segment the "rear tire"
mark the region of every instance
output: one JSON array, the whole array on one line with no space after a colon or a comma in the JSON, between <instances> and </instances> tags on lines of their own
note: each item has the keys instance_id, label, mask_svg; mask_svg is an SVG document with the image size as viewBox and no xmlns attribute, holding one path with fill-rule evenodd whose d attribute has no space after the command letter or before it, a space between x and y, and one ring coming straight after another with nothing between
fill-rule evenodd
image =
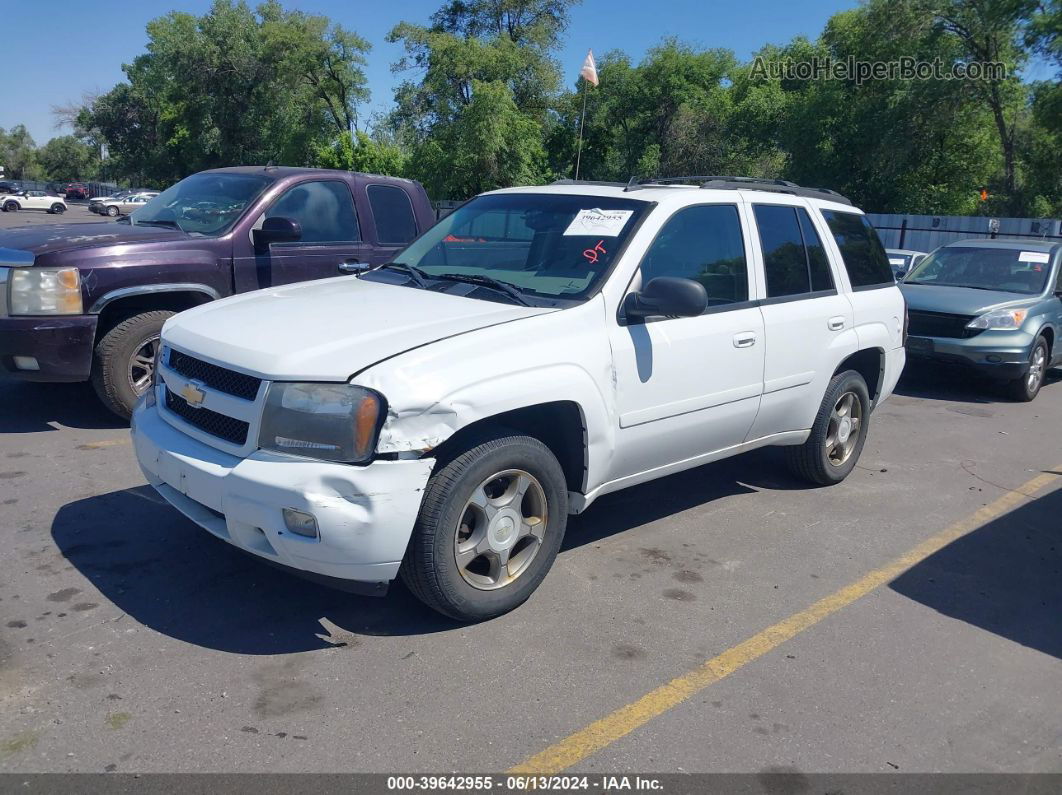
<instances>
[{"instance_id":1,"label":"rear tire","mask_svg":"<svg viewBox=\"0 0 1062 795\"><path fill-rule=\"evenodd\" d=\"M830 382L809 436L804 444L785 448L790 469L799 477L819 485L834 485L844 480L855 467L864 445L869 425L870 399L865 380L858 372L850 370L835 375Z\"/></svg>"},{"instance_id":2,"label":"rear tire","mask_svg":"<svg viewBox=\"0 0 1062 795\"><path fill-rule=\"evenodd\" d=\"M1007 391L1013 399L1019 402L1030 402L1035 399L1043 385L1048 368L1050 356L1047 340L1041 335L1037 337L1030 352L1029 363L1029 369L1026 375L1007 384Z\"/></svg>"},{"instance_id":3,"label":"rear tire","mask_svg":"<svg viewBox=\"0 0 1062 795\"><path fill-rule=\"evenodd\" d=\"M9 212L16 212L20 210L20 206L17 202L9 201L4 203L3 207L4 211Z\"/></svg>"},{"instance_id":4,"label":"rear tire","mask_svg":"<svg viewBox=\"0 0 1062 795\"><path fill-rule=\"evenodd\" d=\"M427 483L420 511L399 575L415 596L434 610L460 621L480 621L500 615L521 605L541 583L553 563L564 536L568 512L566 480L562 468L550 450L536 438L505 434L477 445L437 468Z\"/></svg>"},{"instance_id":5,"label":"rear tire","mask_svg":"<svg viewBox=\"0 0 1062 795\"><path fill-rule=\"evenodd\" d=\"M96 345L92 368L91 380L98 396L105 405L118 416L128 419L138 399L149 386L154 366L154 358L157 354L162 326L175 313L170 311L151 311L131 316L114 326L101 337Z\"/></svg>"}]
</instances>

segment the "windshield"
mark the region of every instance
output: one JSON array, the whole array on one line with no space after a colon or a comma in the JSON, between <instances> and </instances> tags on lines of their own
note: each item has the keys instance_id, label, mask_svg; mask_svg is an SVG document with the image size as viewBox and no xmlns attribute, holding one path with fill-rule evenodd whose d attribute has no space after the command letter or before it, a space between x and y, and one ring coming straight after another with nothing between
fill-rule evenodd
<instances>
[{"instance_id":1,"label":"windshield","mask_svg":"<svg viewBox=\"0 0 1062 795\"><path fill-rule=\"evenodd\" d=\"M219 235L228 230L242 214L247 205L254 200L271 181L268 177L254 175L206 172L190 176L170 187L129 216L133 225L155 225L179 228L191 234L206 235Z\"/></svg>"},{"instance_id":2,"label":"windshield","mask_svg":"<svg viewBox=\"0 0 1062 795\"><path fill-rule=\"evenodd\" d=\"M961 246L941 248L927 257L913 269L904 281L908 283L942 286L955 286L1032 295L1043 292L1050 268L1048 252L1024 251L1017 249Z\"/></svg>"},{"instance_id":3,"label":"windshield","mask_svg":"<svg viewBox=\"0 0 1062 795\"><path fill-rule=\"evenodd\" d=\"M395 262L417 268L428 278L446 275L486 277L503 282L530 298L578 300L587 297L610 267L650 204L642 201L580 195L514 193L482 196L467 203L443 219L401 253ZM449 280L430 288L468 292Z\"/></svg>"}]
</instances>

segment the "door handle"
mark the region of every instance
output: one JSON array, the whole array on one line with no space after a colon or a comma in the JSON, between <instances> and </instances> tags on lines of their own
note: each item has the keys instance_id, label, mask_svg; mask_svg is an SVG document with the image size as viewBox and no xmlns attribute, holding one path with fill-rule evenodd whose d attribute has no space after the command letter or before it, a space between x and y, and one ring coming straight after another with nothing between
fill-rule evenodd
<instances>
[{"instance_id":1,"label":"door handle","mask_svg":"<svg viewBox=\"0 0 1062 795\"><path fill-rule=\"evenodd\" d=\"M739 348L745 348L753 346L756 341L756 334L752 332L745 332L734 335L733 340L734 347Z\"/></svg>"},{"instance_id":2,"label":"door handle","mask_svg":"<svg viewBox=\"0 0 1062 795\"><path fill-rule=\"evenodd\" d=\"M846 320L842 315L828 319L828 328L832 331L838 331L844 328L846 324Z\"/></svg>"},{"instance_id":3,"label":"door handle","mask_svg":"<svg viewBox=\"0 0 1062 795\"><path fill-rule=\"evenodd\" d=\"M355 259L351 259L339 263L338 268L339 272L346 274L354 274L367 269L367 265Z\"/></svg>"}]
</instances>

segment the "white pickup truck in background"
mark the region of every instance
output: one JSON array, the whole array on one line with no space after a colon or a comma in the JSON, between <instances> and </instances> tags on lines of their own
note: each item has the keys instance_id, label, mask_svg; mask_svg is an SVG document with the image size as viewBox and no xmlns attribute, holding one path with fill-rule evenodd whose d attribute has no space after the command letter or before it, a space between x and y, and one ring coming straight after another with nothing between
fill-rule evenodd
<instances>
[{"instance_id":1,"label":"white pickup truck in background","mask_svg":"<svg viewBox=\"0 0 1062 795\"><path fill-rule=\"evenodd\" d=\"M474 199L438 223L389 263L351 275L243 294L185 311L165 323L156 384L133 414L135 452L149 481L170 503L211 533L266 560L351 589L380 593L399 574L424 603L459 620L481 620L512 609L529 597L546 575L562 542L568 514L581 512L602 494L766 445L785 445L793 469L813 484L839 483L851 472L862 450L873 409L891 394L904 365L905 306L881 244L860 210L833 192L738 178L693 178L631 185L571 183L496 191Z\"/></svg>"}]
</instances>

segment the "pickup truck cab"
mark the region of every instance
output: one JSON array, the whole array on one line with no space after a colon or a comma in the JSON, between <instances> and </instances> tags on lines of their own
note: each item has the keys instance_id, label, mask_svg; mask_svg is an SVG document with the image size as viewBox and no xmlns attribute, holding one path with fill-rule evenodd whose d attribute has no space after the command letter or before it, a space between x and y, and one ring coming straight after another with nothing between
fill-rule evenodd
<instances>
[{"instance_id":1,"label":"pickup truck cab","mask_svg":"<svg viewBox=\"0 0 1062 795\"><path fill-rule=\"evenodd\" d=\"M126 418L151 381L161 325L177 312L235 294L283 284L333 276L345 269L384 263L434 222L434 212L422 187L413 181L340 171L272 166L225 168L190 175L117 222L23 227L0 231L0 369L19 378L40 381L91 381L107 406Z\"/></svg>"},{"instance_id":2,"label":"pickup truck cab","mask_svg":"<svg viewBox=\"0 0 1062 795\"><path fill-rule=\"evenodd\" d=\"M217 537L271 562L346 588L381 594L398 574L430 606L461 621L485 619L518 606L543 580L561 544L568 514L581 512L603 494L766 445L786 445L793 468L811 483L834 484L846 478L860 456L873 410L890 395L904 365L905 306L876 233L859 210L833 192L732 178L695 178L695 184L560 184L488 192L457 209L384 266L347 277L273 288L198 307L170 319L163 328L157 382L133 415L134 450L148 480L168 502Z\"/></svg>"}]
</instances>

